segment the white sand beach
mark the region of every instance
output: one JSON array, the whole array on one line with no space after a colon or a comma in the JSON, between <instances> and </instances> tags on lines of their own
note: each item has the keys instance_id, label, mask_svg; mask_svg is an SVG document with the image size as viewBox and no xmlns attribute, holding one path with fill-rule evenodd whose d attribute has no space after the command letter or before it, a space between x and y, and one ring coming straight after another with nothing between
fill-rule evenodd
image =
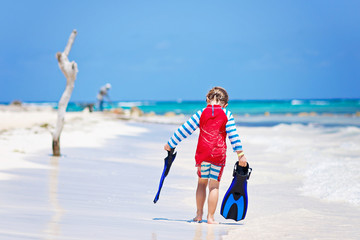
<instances>
[{"instance_id":1,"label":"white sand beach","mask_svg":"<svg viewBox=\"0 0 360 240\"><path fill-rule=\"evenodd\" d=\"M165 155L163 146L178 125L170 124L120 120L113 114L84 112L66 113L65 126L61 136L61 157L53 157L51 149L51 133L56 117L56 112L52 110L17 111L0 109L0 236L1 240L26 239L108 239L150 239L154 240L169 239L303 239L357 239L360 235L360 179L357 173L360 169L360 131L358 127L323 128L310 125L282 124L271 127L238 127L244 149L253 172L248 183L249 205L246 219L239 222L224 219L219 213L222 198L230 184L235 155L229 149L227 163L220 186L220 197L215 218L221 224L215 225L188 222L195 216L195 194L197 177L193 159L197 140L197 132L177 148L178 155L164 184L159 201L154 205L153 199L157 190Z\"/></svg>"}]
</instances>

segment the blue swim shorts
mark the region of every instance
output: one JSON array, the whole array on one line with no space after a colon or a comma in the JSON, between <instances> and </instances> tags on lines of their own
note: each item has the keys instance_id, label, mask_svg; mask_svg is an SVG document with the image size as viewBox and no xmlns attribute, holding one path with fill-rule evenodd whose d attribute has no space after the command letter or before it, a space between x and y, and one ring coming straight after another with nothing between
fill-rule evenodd
<instances>
[{"instance_id":1,"label":"blue swim shorts","mask_svg":"<svg viewBox=\"0 0 360 240\"><path fill-rule=\"evenodd\" d=\"M219 166L206 162L202 162L200 166L198 166L198 170L197 173L199 178L203 178L212 179L219 181L220 181L224 167L225 166Z\"/></svg>"}]
</instances>

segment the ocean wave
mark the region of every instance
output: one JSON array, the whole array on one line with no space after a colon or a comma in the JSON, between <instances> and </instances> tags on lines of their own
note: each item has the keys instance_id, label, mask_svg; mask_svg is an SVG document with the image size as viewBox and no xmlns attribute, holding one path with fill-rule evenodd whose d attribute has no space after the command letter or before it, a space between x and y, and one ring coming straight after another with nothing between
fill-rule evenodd
<instances>
[{"instance_id":1,"label":"ocean wave","mask_svg":"<svg viewBox=\"0 0 360 240\"><path fill-rule=\"evenodd\" d=\"M311 100L310 103L310 105L325 106L331 104L327 101L321 100Z\"/></svg>"},{"instance_id":2,"label":"ocean wave","mask_svg":"<svg viewBox=\"0 0 360 240\"><path fill-rule=\"evenodd\" d=\"M308 196L312 196L331 201L342 201L350 203L356 206L360 206L360 179L358 173L360 167L359 158L350 160L349 157L331 158L322 159L318 156L312 156L314 163L307 170L304 174L305 176L303 188L300 188L304 195Z\"/></svg>"},{"instance_id":3,"label":"ocean wave","mask_svg":"<svg viewBox=\"0 0 360 240\"><path fill-rule=\"evenodd\" d=\"M295 106L298 105L302 105L304 102L303 101L294 99L294 100L291 101L291 105Z\"/></svg>"},{"instance_id":4,"label":"ocean wave","mask_svg":"<svg viewBox=\"0 0 360 240\"><path fill-rule=\"evenodd\" d=\"M330 201L346 202L358 207L360 206L360 176L358 173L360 169L360 147L357 142L360 142L360 127L340 127L329 131L325 128L320 128L316 131L308 132L308 138L312 136L318 140L312 141L310 145L303 149L303 155L299 157L296 164L299 168L299 172L303 177L303 185L300 189L304 195L318 198Z\"/></svg>"}]
</instances>

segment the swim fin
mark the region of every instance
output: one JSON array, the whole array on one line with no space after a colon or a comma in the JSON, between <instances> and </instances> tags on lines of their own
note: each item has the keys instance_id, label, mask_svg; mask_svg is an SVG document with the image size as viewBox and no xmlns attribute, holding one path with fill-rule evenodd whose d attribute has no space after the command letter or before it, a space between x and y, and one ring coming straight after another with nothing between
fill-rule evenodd
<instances>
[{"instance_id":1,"label":"swim fin","mask_svg":"<svg viewBox=\"0 0 360 240\"><path fill-rule=\"evenodd\" d=\"M160 194L161 189L165 178L168 174L171 166L173 162L175 159L177 152L174 153L175 148L172 148L171 151L168 151L168 155L164 160L164 167L160 180L158 191L155 197L153 202L155 203L158 201Z\"/></svg>"},{"instance_id":2,"label":"swim fin","mask_svg":"<svg viewBox=\"0 0 360 240\"><path fill-rule=\"evenodd\" d=\"M249 179L252 169L253 168L249 168L248 162L246 167L242 167L238 165L238 162L236 162L233 172L233 178L232 182L223 199L220 212L222 216L226 219L232 219L236 221L239 221L245 218L247 210L248 203L247 186L247 180Z\"/></svg>"}]
</instances>

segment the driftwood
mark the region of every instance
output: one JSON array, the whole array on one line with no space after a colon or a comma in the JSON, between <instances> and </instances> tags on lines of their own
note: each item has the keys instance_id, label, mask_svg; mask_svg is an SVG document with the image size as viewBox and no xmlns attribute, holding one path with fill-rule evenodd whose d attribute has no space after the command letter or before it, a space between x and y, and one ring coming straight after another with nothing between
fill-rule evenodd
<instances>
[{"instance_id":1,"label":"driftwood","mask_svg":"<svg viewBox=\"0 0 360 240\"><path fill-rule=\"evenodd\" d=\"M52 135L53 139L52 147L54 156L60 156L60 137L64 124L66 109L72 93L78 70L77 63L73 61L71 63L68 59L68 56L77 34L77 30L73 30L70 36L67 44L63 52L57 52L56 55L58 62L59 67L67 79L65 91L64 91L58 104L58 116L56 124L55 130Z\"/></svg>"}]
</instances>

